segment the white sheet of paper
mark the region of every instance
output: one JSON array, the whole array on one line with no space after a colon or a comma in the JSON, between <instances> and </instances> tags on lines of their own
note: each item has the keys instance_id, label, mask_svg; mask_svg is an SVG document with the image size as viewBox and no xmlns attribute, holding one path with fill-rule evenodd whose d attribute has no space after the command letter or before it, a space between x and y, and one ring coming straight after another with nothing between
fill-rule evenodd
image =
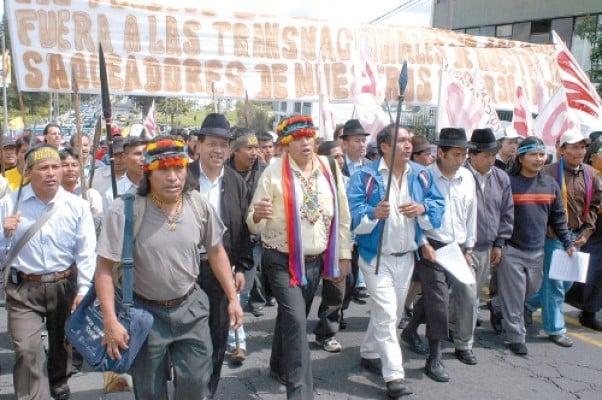
<instances>
[{"instance_id":1,"label":"white sheet of paper","mask_svg":"<svg viewBox=\"0 0 602 400\"><path fill-rule=\"evenodd\" d=\"M588 253L578 252L573 253L572 257L569 257L565 250L555 249L552 255L549 276L552 279L585 283L587 276L590 256Z\"/></svg>"},{"instance_id":2,"label":"white sheet of paper","mask_svg":"<svg viewBox=\"0 0 602 400\"><path fill-rule=\"evenodd\" d=\"M455 243L451 243L437 250L436 251L436 262L443 267L462 283L469 284L475 284L475 279L470 268L467 263L465 258L459 246Z\"/></svg>"}]
</instances>

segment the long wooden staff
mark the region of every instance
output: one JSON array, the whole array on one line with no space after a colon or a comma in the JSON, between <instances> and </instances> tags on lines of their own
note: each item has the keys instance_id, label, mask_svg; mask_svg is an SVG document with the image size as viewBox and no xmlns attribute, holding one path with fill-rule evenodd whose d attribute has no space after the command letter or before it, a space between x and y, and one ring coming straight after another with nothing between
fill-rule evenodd
<instances>
[{"instance_id":1,"label":"long wooden staff","mask_svg":"<svg viewBox=\"0 0 602 400\"><path fill-rule=\"evenodd\" d=\"M113 145L111 133L111 123L112 113L109 90L106 66L102 45L99 43L99 64L100 76L101 90L102 108L103 116L105 119L109 161L111 176L111 183L113 198L118 197L114 162Z\"/></svg>"},{"instance_id":2,"label":"long wooden staff","mask_svg":"<svg viewBox=\"0 0 602 400\"><path fill-rule=\"evenodd\" d=\"M405 90L408 82L407 61L404 61L399 78L399 95L397 107L397 111L392 146L393 151L392 152L389 168L389 173L386 186L384 200L388 201L390 192L390 189L392 181L393 171L397 149L398 132L400 125L402 102L403 104ZM382 228L379 236L375 274L377 275L379 270L382 248L385 220L381 220Z\"/></svg>"}]
</instances>

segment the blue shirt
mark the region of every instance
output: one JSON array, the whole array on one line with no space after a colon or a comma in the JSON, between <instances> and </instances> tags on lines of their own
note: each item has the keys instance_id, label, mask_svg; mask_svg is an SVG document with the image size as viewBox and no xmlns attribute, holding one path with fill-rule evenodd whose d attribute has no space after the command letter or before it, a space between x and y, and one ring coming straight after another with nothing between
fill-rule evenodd
<instances>
[{"instance_id":1,"label":"blue shirt","mask_svg":"<svg viewBox=\"0 0 602 400\"><path fill-rule=\"evenodd\" d=\"M95 229L92 216L87 202L77 196L67 192L63 188L59 188L53 200L45 204L36 196L30 184L23 187L19 211L21 215L21 220L13 238L12 246L16 244L19 240L35 222L45 214L56 201L58 209L41 227L31 239L26 243L12 262L11 266L27 274L45 274L64 271L76 262L78 270L78 294L85 295L90 287L95 269L96 259L95 249L96 243ZM1 221L12 214L17 195L16 191L0 201L0 217ZM2 228L0 232L0 251L4 252L8 243Z\"/></svg>"}]
</instances>

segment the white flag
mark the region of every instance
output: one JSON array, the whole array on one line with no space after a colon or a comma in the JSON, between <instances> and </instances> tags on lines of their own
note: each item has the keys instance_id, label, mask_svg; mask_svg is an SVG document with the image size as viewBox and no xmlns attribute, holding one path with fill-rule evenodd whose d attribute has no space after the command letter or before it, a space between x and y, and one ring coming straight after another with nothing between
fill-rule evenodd
<instances>
[{"instance_id":1,"label":"white flag","mask_svg":"<svg viewBox=\"0 0 602 400\"><path fill-rule=\"evenodd\" d=\"M513 113L512 126L521 136L525 137L535 135L533 118L528 105L529 103L521 85L516 88L516 93L514 109Z\"/></svg>"},{"instance_id":2,"label":"white flag","mask_svg":"<svg viewBox=\"0 0 602 400\"><path fill-rule=\"evenodd\" d=\"M367 46L365 44L360 44L360 48L356 55L356 60L354 64L354 82L352 86L353 96L356 116L362 125L365 131L371 133L371 137L367 139L368 142L372 141L376 142L376 135L385 127L390 123L390 117L383 111L382 106L384 99L384 92L378 78L378 72L368 53Z\"/></svg>"},{"instance_id":3,"label":"white flag","mask_svg":"<svg viewBox=\"0 0 602 400\"><path fill-rule=\"evenodd\" d=\"M602 101L588 77L572 55L569 50L555 31L553 31L553 41L556 46L555 56L560 72L560 76L561 82L565 90L568 107L572 110L577 122L593 129L600 129L602 126Z\"/></svg>"},{"instance_id":4,"label":"white flag","mask_svg":"<svg viewBox=\"0 0 602 400\"><path fill-rule=\"evenodd\" d=\"M572 114L568 106L564 87L560 85L556 91L544 107L535 120L535 129L536 135L542 139L547 146L554 146L562 134L567 131L574 128L575 124L572 118Z\"/></svg>"},{"instance_id":5,"label":"white flag","mask_svg":"<svg viewBox=\"0 0 602 400\"><path fill-rule=\"evenodd\" d=\"M447 127L460 127L464 128L469 136L474 129L481 128L490 128L494 131L501 129L500 121L490 96L481 80L475 75L474 80L476 85L469 81L465 75L453 69L447 63L442 66L441 83L437 113L437 130Z\"/></svg>"},{"instance_id":6,"label":"white flag","mask_svg":"<svg viewBox=\"0 0 602 400\"><path fill-rule=\"evenodd\" d=\"M159 133L159 129L156 123L156 114L155 103L153 99L151 106L145 118L143 125L146 130L147 134L147 139L153 138Z\"/></svg>"}]
</instances>

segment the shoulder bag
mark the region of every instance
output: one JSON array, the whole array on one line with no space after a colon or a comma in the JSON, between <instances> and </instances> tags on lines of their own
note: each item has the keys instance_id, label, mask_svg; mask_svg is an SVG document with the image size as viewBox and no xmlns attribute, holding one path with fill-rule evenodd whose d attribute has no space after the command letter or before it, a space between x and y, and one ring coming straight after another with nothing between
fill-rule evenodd
<instances>
[{"instance_id":1,"label":"shoulder bag","mask_svg":"<svg viewBox=\"0 0 602 400\"><path fill-rule=\"evenodd\" d=\"M128 371L149 334L153 324L153 316L145 310L133 306L133 271L134 263L133 256L134 234L134 195L129 194L122 196L125 206L125 217L124 238L122 256L122 283L123 293L116 287L115 292L115 310L119 321L128 332L130 339L126 350L120 349L121 360L108 358L106 347L102 345L104 334L104 326L102 312L99 301L93 285L73 314L69 317L66 323L66 334L71 344L76 348L91 367L98 371L110 371L121 373Z\"/></svg>"}]
</instances>

